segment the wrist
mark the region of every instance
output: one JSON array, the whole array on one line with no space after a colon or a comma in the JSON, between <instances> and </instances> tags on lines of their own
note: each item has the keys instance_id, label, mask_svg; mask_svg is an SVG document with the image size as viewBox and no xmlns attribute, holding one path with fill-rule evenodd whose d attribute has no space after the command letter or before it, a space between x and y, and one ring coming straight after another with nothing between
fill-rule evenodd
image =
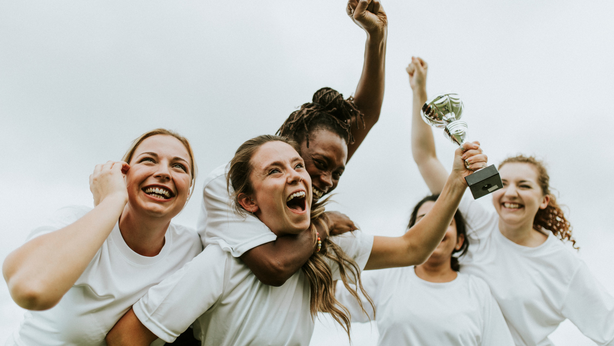
<instances>
[{"instance_id":1,"label":"wrist","mask_svg":"<svg viewBox=\"0 0 614 346\"><path fill-rule=\"evenodd\" d=\"M372 48L376 48L381 50L385 50L385 46L387 39L387 28L377 28L377 29L370 31L365 30L367 35L366 45Z\"/></svg>"},{"instance_id":2,"label":"wrist","mask_svg":"<svg viewBox=\"0 0 614 346\"><path fill-rule=\"evenodd\" d=\"M424 86L421 86L419 87L414 88L416 89L412 89L413 95L414 100L417 100L421 102L425 102L427 98L427 95L426 90Z\"/></svg>"}]
</instances>

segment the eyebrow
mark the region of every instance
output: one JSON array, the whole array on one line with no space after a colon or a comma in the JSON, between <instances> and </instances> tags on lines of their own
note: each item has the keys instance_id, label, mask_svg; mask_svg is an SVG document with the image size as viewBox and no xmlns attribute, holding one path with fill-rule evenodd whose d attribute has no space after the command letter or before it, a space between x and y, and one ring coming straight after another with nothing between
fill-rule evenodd
<instances>
[{"instance_id":1,"label":"eyebrow","mask_svg":"<svg viewBox=\"0 0 614 346\"><path fill-rule=\"evenodd\" d=\"M160 156L157 153L153 152L143 152L136 156L137 157L139 157L143 155L148 155L153 156L157 158ZM183 161L189 164L189 161L181 157L176 156L172 158L172 161L176 161L178 160Z\"/></svg>"},{"instance_id":2,"label":"eyebrow","mask_svg":"<svg viewBox=\"0 0 614 346\"><path fill-rule=\"evenodd\" d=\"M264 167L265 170L273 166L283 166L285 162L278 160L268 164L265 166ZM294 163L298 161L303 161L301 157L299 156L295 156L297 157L293 157L290 161L292 163Z\"/></svg>"}]
</instances>

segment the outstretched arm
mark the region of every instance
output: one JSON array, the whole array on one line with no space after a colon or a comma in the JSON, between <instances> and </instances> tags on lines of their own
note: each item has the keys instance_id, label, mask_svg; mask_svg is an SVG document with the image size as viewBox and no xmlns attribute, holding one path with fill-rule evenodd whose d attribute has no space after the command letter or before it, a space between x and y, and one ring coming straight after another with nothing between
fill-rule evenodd
<instances>
[{"instance_id":1,"label":"outstretched arm","mask_svg":"<svg viewBox=\"0 0 614 346\"><path fill-rule=\"evenodd\" d=\"M308 261L315 250L315 240L310 230L307 230L298 235L289 235L278 237L276 241L267 243L252 249L243 254L241 258L259 280L265 284L275 286L281 286ZM338 212L326 212L325 214L329 230L333 236L357 229L353 222L345 215ZM326 231L318 229L321 239L324 240L327 235Z\"/></svg>"},{"instance_id":2,"label":"outstretched arm","mask_svg":"<svg viewBox=\"0 0 614 346\"><path fill-rule=\"evenodd\" d=\"M48 234L44 234L29 241L8 255L3 264L3 273L13 300L21 307L31 310L46 310L56 305L81 275L113 229L128 200L128 196L123 174L130 168L126 163L110 161L103 165L97 165L94 172L90 177L90 188L93 194L96 207L75 222Z\"/></svg>"},{"instance_id":3,"label":"outstretched arm","mask_svg":"<svg viewBox=\"0 0 614 346\"><path fill-rule=\"evenodd\" d=\"M409 80L413 93L412 118L411 140L412 142L412 154L421 174L431 193L436 194L441 192L448 176L447 171L437 157L434 139L431 127L422 120L421 113L421 107L427 101L426 82L428 67L427 63L419 57L412 57L412 60L406 69L409 76Z\"/></svg>"},{"instance_id":4,"label":"outstretched arm","mask_svg":"<svg viewBox=\"0 0 614 346\"><path fill-rule=\"evenodd\" d=\"M385 237L375 236L371 253L365 268L366 270L415 265L421 264L428 259L433 251L441 241L457 209L463 194L467 186L464 178L475 170L486 167L487 157L482 153L478 142L463 143L463 147L456 150L454 160L453 171L447 179L439 197L432 209L416 224L400 237ZM472 164L467 169L462 159L467 157Z\"/></svg>"},{"instance_id":5,"label":"outstretched arm","mask_svg":"<svg viewBox=\"0 0 614 346\"><path fill-rule=\"evenodd\" d=\"M365 127L359 124L352 127L352 134L354 138L354 143L348 146L348 161L364 140L368 133L378 120L380 114L384 96L386 43L387 39L387 16L379 1L375 0L349 0L347 6L347 12L354 22L366 32L367 36L365 47L363 70L354 95L354 102L357 107L364 115Z\"/></svg>"}]
</instances>

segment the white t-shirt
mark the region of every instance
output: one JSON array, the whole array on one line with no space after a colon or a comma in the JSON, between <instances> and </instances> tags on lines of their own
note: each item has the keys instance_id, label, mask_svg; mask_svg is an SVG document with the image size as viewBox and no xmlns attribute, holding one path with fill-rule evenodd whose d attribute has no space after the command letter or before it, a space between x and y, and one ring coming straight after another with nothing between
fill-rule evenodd
<instances>
[{"instance_id":1,"label":"white t-shirt","mask_svg":"<svg viewBox=\"0 0 614 346\"><path fill-rule=\"evenodd\" d=\"M235 212L234 205L227 189L226 176L229 166L224 164L211 172L204 181L203 200L197 226L197 230L201 238L203 246L218 244L223 250L228 251L235 257L239 257L248 250L263 244L277 240L276 235L256 217L248 213L241 215ZM232 194L232 187L229 188Z\"/></svg>"},{"instance_id":2,"label":"white t-shirt","mask_svg":"<svg viewBox=\"0 0 614 346\"><path fill-rule=\"evenodd\" d=\"M195 335L199 335L203 345L309 345L315 323L310 314L310 284L301 269L280 286L276 287L262 284L245 264L215 244L206 247L204 251L192 261L158 285L151 288L144 297L133 306L134 313L146 327L160 338L171 343L196 320L194 324ZM372 249L373 237L358 231L329 238L343 249L346 254L355 260L361 270L365 266ZM335 279L339 279L338 267L335 263L329 262Z\"/></svg>"},{"instance_id":3,"label":"white t-shirt","mask_svg":"<svg viewBox=\"0 0 614 346\"><path fill-rule=\"evenodd\" d=\"M488 287L484 281L474 276L459 273L455 280L445 283L434 283L422 280L415 274L414 267L397 268L380 270L364 273L362 277L363 286L372 299L376 309L376 318L379 334L378 345L426 345L449 346L514 346L513 341L502 314ZM363 306L370 316L363 313L357 301L342 284L338 282L336 295L340 302L348 308L352 316L352 322L367 322L374 319L372 307L364 296L359 292Z\"/></svg>"},{"instance_id":4,"label":"white t-shirt","mask_svg":"<svg viewBox=\"0 0 614 346\"><path fill-rule=\"evenodd\" d=\"M469 252L460 260L462 272L477 276L486 281L499 305L508 324L516 345L539 346L549 346L554 344L547 337L567 318L578 327L581 332L599 345L614 345L614 298L596 281L583 261L550 232L546 241L538 247L528 247L519 245L503 236L498 227L499 218L496 213L486 211L481 205L469 198L463 198L459 208L467 222L467 232L470 243Z\"/></svg>"},{"instance_id":5,"label":"white t-shirt","mask_svg":"<svg viewBox=\"0 0 614 346\"><path fill-rule=\"evenodd\" d=\"M152 286L158 283L196 256L202 249L198 236L194 230L171 223L166 232L164 246L158 255L151 257L141 256L130 249L123 239L117 224L80 277L54 308L44 311L27 311L19 328L8 341L7 345L31 346L52 345L106 345L104 339L107 333L135 302ZM92 209L84 206L73 206L60 209L46 225L33 230L28 239L57 230L73 223Z\"/></svg>"}]
</instances>

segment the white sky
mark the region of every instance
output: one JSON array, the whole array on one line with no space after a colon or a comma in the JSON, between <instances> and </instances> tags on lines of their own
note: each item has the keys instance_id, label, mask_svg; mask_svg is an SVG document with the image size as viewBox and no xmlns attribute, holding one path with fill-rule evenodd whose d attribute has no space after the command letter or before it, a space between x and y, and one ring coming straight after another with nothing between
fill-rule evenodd
<instances>
[{"instance_id":1,"label":"white sky","mask_svg":"<svg viewBox=\"0 0 614 346\"><path fill-rule=\"evenodd\" d=\"M228 160L241 142L256 135L274 132L292 110L311 99L313 92L324 85L336 88L347 96L353 94L361 69L365 35L345 14L345 1L313 0L308 2L273 0L259 2L240 0L236 1L121 1L87 2L76 1L26 2L0 1L0 173L4 183L0 211L4 226L0 230L0 260L23 242L28 232L56 209L67 204L92 204L87 179L96 164L121 158L130 141L143 132L160 126L174 129L188 137L194 146L200 171L198 191L207 172ZM492 164L516 153L534 154L548 161L552 185L560 192L559 201L567 206L582 257L609 292L614 293L614 279L610 265L614 260L609 244L614 243L614 232L610 218L614 213L614 190L610 177L614 169L611 139L614 126L610 102L614 89L614 27L611 23L614 3L607 1L521 1L504 3L483 0L463 1L414 1L397 0L383 2L389 18L386 96L380 121L349 164L334 199L339 203L332 206L351 216L367 233L391 235L402 234L412 205L427 193L409 152L411 94L404 69L413 54L425 58L430 66L428 89L431 95L454 90L463 97L470 141L479 139ZM22 311L11 301L5 285L0 285L0 344L17 324ZM329 322L317 324L312 345L347 343L347 337ZM559 345L594 345L567 322L551 338ZM355 325L354 345L374 345L377 333L375 326ZM195 197L176 221L194 226L200 201ZM449 167L454 146L436 133L440 158Z\"/></svg>"}]
</instances>

